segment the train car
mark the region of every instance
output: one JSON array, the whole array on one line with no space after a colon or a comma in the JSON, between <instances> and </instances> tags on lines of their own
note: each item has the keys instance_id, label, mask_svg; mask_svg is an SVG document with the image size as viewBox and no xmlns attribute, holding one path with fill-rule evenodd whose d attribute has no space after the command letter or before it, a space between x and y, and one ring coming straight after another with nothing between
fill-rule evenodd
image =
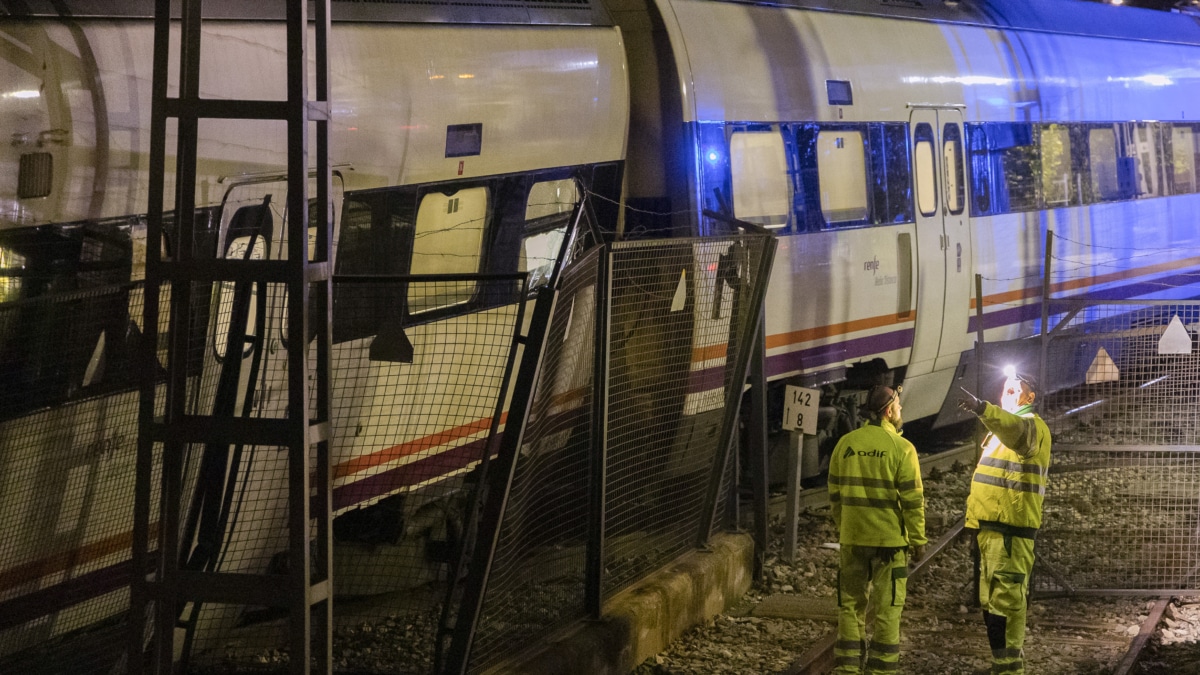
<instances>
[{"instance_id":1,"label":"train car","mask_svg":"<svg viewBox=\"0 0 1200 675\"><path fill-rule=\"evenodd\" d=\"M1041 331L1041 288L1047 230L1054 232L1053 294L1098 294L1111 298L1194 297L1200 241L1199 186L1200 110L1192 93L1200 76L1200 24L1195 16L1075 2L887 0L736 2L653 0L614 14L625 35L629 56L633 111L627 162L627 204L662 216L629 211L627 228L704 234L721 225L702 213L720 210L771 229L780 237L765 310L767 369L777 404L782 383L824 388L822 427L826 446L854 424L853 392L877 382L904 383L905 418L934 420L952 408L977 335L976 303L981 302L985 342L1025 338ZM976 297L974 275L982 275L982 298Z\"/></svg>"},{"instance_id":2,"label":"train car","mask_svg":"<svg viewBox=\"0 0 1200 675\"><path fill-rule=\"evenodd\" d=\"M500 389L506 354L485 351L484 342L510 343L518 273L529 273L528 291L546 282L574 212L585 194L598 195L597 213L616 211L629 110L622 37L601 7L588 3L507 2L503 6L366 4L336 3L330 55L334 108L331 145L335 176L335 275L462 275L438 284L336 285L333 387L345 404L335 406L334 498L337 517L385 501L396 517L389 532L374 533L353 515L334 524L338 535L352 544L373 537L396 540L426 517L431 484L457 480L478 461ZM132 369L140 333L149 158L153 35L151 3L5 3L0 3L0 126L6 133L0 157L0 363L6 381L0 411L0 523L10 535L0 547L0 662L60 636L103 623L127 610L139 380ZM284 529L251 529L287 512L280 453L272 448L193 448L185 464L182 560L188 568L263 572L287 545ZM287 223L283 125L211 119L200 124L197 194L201 252L212 257L278 258ZM286 414L286 352L278 289L220 282L202 290L212 298L207 311L194 318L188 409L196 414L278 416ZM234 99L285 98L283 4L272 10L237 2L207 2L201 64L203 96ZM373 310L386 305L403 327L389 347L373 339L381 329ZM385 581L347 575L337 593L362 594L396 589ZM227 611L207 623L215 632L239 617ZM185 615L192 628L205 619ZM168 240L174 231L168 202Z\"/></svg>"},{"instance_id":3,"label":"train car","mask_svg":"<svg viewBox=\"0 0 1200 675\"><path fill-rule=\"evenodd\" d=\"M1047 230L1057 237L1054 291L1125 297L1194 297L1193 275L1200 262L1200 115L1191 92L1200 78L1200 27L1194 17L1050 0L785 0L772 3L666 0L601 5L513 0L497 3L368 3L334 1L332 159L337 168L335 269L338 274L530 271L536 282L565 231L564 217L586 193L616 237L648 233L704 237L722 232L733 218L775 231L780 243L767 297L766 342L769 381L823 387L828 430L852 426L854 393L872 382L904 383L906 417L931 419L944 407L980 327L988 342L1030 336L1041 330L1041 279ZM149 6L29 1L0 3L0 125L10 141L0 147L0 361L8 387L0 419L0 523L16 535L0 547L0 656L124 609L122 589L132 495L98 490L102 484L132 483L136 397L129 353L137 338L148 176L151 43ZM199 195L209 254L271 257L285 222L281 145L264 126L212 121L201 126ZM336 448L339 514L421 487L410 471L419 447L443 458L437 480L470 466L454 451L479 440L478 420L454 421L449 414L424 420L420 435L398 442L350 432ZM203 95L238 99L283 94L283 27L265 9L215 1L205 4L220 16L205 35ZM233 320L237 287L220 285L200 326L207 348L193 375L211 381L240 360L230 407L278 412L278 380L265 353L282 345L251 313ZM696 324L681 415L699 418L717 405L705 374L721 364L722 340L730 317L720 312ZM398 390L419 388L402 367L382 357L351 392L355 403L338 425L356 430L394 406ZM436 328L470 337L463 317L493 310L446 299L405 297L410 340ZM347 355L371 349L352 309L370 301L352 293L335 298L334 340ZM722 255L701 242L694 249L709 274L687 293L717 286ZM268 336L231 360L229 329ZM256 288L252 308L280 299ZM37 632L12 630L37 617Z\"/></svg>"}]
</instances>

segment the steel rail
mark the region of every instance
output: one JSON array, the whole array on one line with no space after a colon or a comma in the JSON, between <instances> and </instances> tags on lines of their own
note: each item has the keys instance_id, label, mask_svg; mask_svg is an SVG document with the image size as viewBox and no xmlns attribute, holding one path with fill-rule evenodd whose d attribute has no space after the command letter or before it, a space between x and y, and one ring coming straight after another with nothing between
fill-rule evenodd
<instances>
[{"instance_id":1,"label":"steel rail","mask_svg":"<svg viewBox=\"0 0 1200 675\"><path fill-rule=\"evenodd\" d=\"M834 646L837 639L837 631L835 629L822 637L809 649L783 671L779 675L815 675L829 673L834 668ZM926 554L909 572L910 579L922 572L933 559L964 531L964 519L959 519L940 539L928 545Z\"/></svg>"},{"instance_id":2,"label":"steel rail","mask_svg":"<svg viewBox=\"0 0 1200 675\"><path fill-rule=\"evenodd\" d=\"M1151 609L1147 618L1142 624L1138 634L1132 640L1129 649L1113 671L1113 675L1129 675L1133 670L1146 646L1156 630L1171 602L1171 598L1162 598Z\"/></svg>"}]
</instances>

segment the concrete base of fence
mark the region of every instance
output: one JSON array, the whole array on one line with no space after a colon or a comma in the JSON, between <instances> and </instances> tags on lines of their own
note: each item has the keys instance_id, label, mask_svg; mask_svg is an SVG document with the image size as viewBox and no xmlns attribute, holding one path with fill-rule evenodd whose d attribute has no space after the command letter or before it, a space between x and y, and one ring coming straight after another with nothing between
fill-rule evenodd
<instances>
[{"instance_id":1,"label":"concrete base of fence","mask_svg":"<svg viewBox=\"0 0 1200 675\"><path fill-rule=\"evenodd\" d=\"M625 675L647 658L663 650L686 631L721 612L747 592L751 584L754 545L750 535L722 533L713 537L708 551L693 551L634 586L614 596L605 605L602 620L579 623L546 644L490 671L494 673L528 673L534 675L578 675L582 673L598 675Z\"/></svg>"}]
</instances>

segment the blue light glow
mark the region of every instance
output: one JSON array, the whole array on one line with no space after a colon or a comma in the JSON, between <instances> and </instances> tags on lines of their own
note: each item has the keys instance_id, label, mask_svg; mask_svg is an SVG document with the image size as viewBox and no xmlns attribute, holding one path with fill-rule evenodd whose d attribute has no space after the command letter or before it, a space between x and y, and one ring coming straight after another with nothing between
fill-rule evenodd
<instances>
[{"instance_id":1,"label":"blue light glow","mask_svg":"<svg viewBox=\"0 0 1200 675\"><path fill-rule=\"evenodd\" d=\"M711 149L705 152L705 157L708 162L714 164L718 162L722 156L717 150Z\"/></svg>"}]
</instances>

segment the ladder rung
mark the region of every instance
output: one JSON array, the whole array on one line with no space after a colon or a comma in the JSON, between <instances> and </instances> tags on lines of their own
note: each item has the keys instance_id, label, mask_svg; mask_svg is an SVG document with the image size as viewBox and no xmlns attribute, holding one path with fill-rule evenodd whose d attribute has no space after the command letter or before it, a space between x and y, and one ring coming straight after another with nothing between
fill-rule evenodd
<instances>
[{"instance_id":1,"label":"ladder rung","mask_svg":"<svg viewBox=\"0 0 1200 675\"><path fill-rule=\"evenodd\" d=\"M178 569L174 574L177 590L176 597L178 601L262 606L284 608L292 607L291 579L285 574L261 574L205 572ZM312 606L329 598L329 580L324 580L310 584L308 604ZM164 585L160 582L151 582L152 589L161 590ZM161 595L152 590L152 594Z\"/></svg>"},{"instance_id":2,"label":"ladder rung","mask_svg":"<svg viewBox=\"0 0 1200 675\"><path fill-rule=\"evenodd\" d=\"M200 119L225 119L270 120L286 121L292 115L287 101L258 100L212 99L199 98L189 101L177 98L168 98L165 103L166 116L177 118L185 116Z\"/></svg>"},{"instance_id":3,"label":"ladder rung","mask_svg":"<svg viewBox=\"0 0 1200 675\"><path fill-rule=\"evenodd\" d=\"M289 119L291 115L290 102L273 100L213 99L200 98L190 101L177 98L167 98L166 103L166 116L179 118L185 110L189 117L193 116L199 119L222 119L275 120L284 121ZM328 121L330 117L330 106L328 101L307 101L305 105L306 119L312 121Z\"/></svg>"},{"instance_id":4,"label":"ladder rung","mask_svg":"<svg viewBox=\"0 0 1200 675\"><path fill-rule=\"evenodd\" d=\"M208 259L185 261L163 261L159 268L163 279L175 282L198 282L237 281L275 283L286 283L290 281L294 272L287 260L256 260ZM329 264L325 262L311 262L305 268L305 281L311 283L325 281L328 277Z\"/></svg>"},{"instance_id":5,"label":"ladder rung","mask_svg":"<svg viewBox=\"0 0 1200 675\"><path fill-rule=\"evenodd\" d=\"M181 601L279 607L289 607L290 589L288 576L281 574L253 574L187 571L181 570L174 573L177 591L176 598Z\"/></svg>"},{"instance_id":6,"label":"ladder rung","mask_svg":"<svg viewBox=\"0 0 1200 675\"><path fill-rule=\"evenodd\" d=\"M185 415L180 419L171 423L156 422L151 428L151 439L157 442L172 443L202 443L283 446L291 446L295 435L295 425L293 420L274 418L250 418Z\"/></svg>"},{"instance_id":7,"label":"ladder rung","mask_svg":"<svg viewBox=\"0 0 1200 675\"><path fill-rule=\"evenodd\" d=\"M244 281L249 282L284 283L290 280L291 273L286 260L257 260L208 259L185 261L163 261L160 268L163 279L178 282Z\"/></svg>"}]
</instances>

